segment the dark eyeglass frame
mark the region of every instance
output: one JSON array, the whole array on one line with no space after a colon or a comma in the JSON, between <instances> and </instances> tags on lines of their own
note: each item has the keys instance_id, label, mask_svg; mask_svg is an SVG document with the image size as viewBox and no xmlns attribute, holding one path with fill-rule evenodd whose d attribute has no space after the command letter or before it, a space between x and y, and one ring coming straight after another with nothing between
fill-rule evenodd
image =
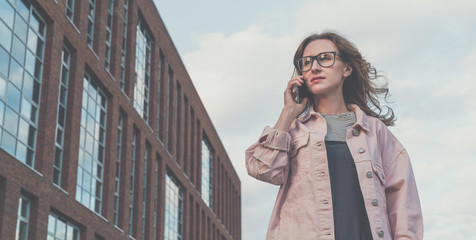
<instances>
[{"instance_id":1,"label":"dark eyeglass frame","mask_svg":"<svg viewBox=\"0 0 476 240\"><path fill-rule=\"evenodd\" d=\"M334 51L327 51L329 52L324 52L317 54L319 55L311 56L306 56L301 58L296 61L296 64L300 72L306 72L312 69L312 66L315 60L319 65L324 68L332 67L335 63L335 56L338 56L342 58L342 54L340 52ZM319 57L324 54L329 54L330 52L333 56L333 60L332 64L323 66L319 60ZM311 63L309 69L305 70L302 69L302 63L304 58L311 58Z\"/></svg>"}]
</instances>

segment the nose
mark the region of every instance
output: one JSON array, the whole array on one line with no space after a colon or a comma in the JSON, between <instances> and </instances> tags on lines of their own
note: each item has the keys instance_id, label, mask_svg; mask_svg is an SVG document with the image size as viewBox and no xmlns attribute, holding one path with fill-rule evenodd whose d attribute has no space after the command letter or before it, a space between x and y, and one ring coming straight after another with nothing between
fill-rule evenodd
<instances>
[{"instance_id":1,"label":"nose","mask_svg":"<svg viewBox=\"0 0 476 240\"><path fill-rule=\"evenodd\" d=\"M311 71L321 71L321 68L320 64L319 64L317 59L314 59L312 60Z\"/></svg>"}]
</instances>

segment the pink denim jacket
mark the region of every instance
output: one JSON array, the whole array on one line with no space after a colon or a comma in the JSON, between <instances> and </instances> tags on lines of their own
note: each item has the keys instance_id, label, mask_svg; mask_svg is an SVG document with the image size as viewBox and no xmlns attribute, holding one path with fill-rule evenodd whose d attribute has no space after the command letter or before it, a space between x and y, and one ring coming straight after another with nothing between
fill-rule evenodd
<instances>
[{"instance_id":1,"label":"pink denim jacket","mask_svg":"<svg viewBox=\"0 0 476 240\"><path fill-rule=\"evenodd\" d=\"M246 150L246 167L249 175L257 179L280 186L268 228L266 240L274 240L335 239L331 189L325 144L326 122L321 115L311 110L308 114L295 120L288 133L266 127L258 141ZM347 132L346 140L355 164L373 237L373 240L422 239L423 233L422 213L415 180L408 154L402 145L379 119L367 116L357 105L350 105L350 109L355 112L357 121Z\"/></svg>"}]
</instances>

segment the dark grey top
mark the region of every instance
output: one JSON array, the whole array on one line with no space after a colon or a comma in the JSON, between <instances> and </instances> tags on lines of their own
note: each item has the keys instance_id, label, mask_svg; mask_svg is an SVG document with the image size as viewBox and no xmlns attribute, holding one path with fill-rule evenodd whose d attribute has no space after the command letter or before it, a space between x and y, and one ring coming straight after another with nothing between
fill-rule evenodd
<instances>
[{"instance_id":1,"label":"dark grey top","mask_svg":"<svg viewBox=\"0 0 476 240\"><path fill-rule=\"evenodd\" d=\"M326 120L328 128L328 133L326 136L326 146L331 187L333 208L335 235L335 240L373 240L369 222L356 170L355 164L345 139L347 128L351 126L355 123L355 114L351 112L339 115L331 116L324 116Z\"/></svg>"}]
</instances>

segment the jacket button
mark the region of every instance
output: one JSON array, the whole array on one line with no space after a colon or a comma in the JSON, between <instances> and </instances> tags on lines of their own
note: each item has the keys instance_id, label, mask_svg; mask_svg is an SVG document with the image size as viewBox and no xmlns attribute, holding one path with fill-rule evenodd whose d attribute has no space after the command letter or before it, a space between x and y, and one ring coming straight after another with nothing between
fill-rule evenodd
<instances>
[{"instance_id":1,"label":"jacket button","mask_svg":"<svg viewBox=\"0 0 476 240\"><path fill-rule=\"evenodd\" d=\"M374 199L372 202L373 206L378 206L378 199Z\"/></svg>"},{"instance_id":2,"label":"jacket button","mask_svg":"<svg viewBox=\"0 0 476 240\"><path fill-rule=\"evenodd\" d=\"M354 136L358 136L359 134L359 130L355 128L352 130L353 137Z\"/></svg>"},{"instance_id":3,"label":"jacket button","mask_svg":"<svg viewBox=\"0 0 476 240\"><path fill-rule=\"evenodd\" d=\"M369 170L366 174L366 175L368 178L372 178L373 176L372 172L370 171Z\"/></svg>"},{"instance_id":4,"label":"jacket button","mask_svg":"<svg viewBox=\"0 0 476 240\"><path fill-rule=\"evenodd\" d=\"M363 153L365 152L365 149L361 147L361 148L358 149L358 152L362 154Z\"/></svg>"},{"instance_id":5,"label":"jacket button","mask_svg":"<svg viewBox=\"0 0 476 240\"><path fill-rule=\"evenodd\" d=\"M378 232L378 236L382 238L384 237L384 231L382 230Z\"/></svg>"}]
</instances>

